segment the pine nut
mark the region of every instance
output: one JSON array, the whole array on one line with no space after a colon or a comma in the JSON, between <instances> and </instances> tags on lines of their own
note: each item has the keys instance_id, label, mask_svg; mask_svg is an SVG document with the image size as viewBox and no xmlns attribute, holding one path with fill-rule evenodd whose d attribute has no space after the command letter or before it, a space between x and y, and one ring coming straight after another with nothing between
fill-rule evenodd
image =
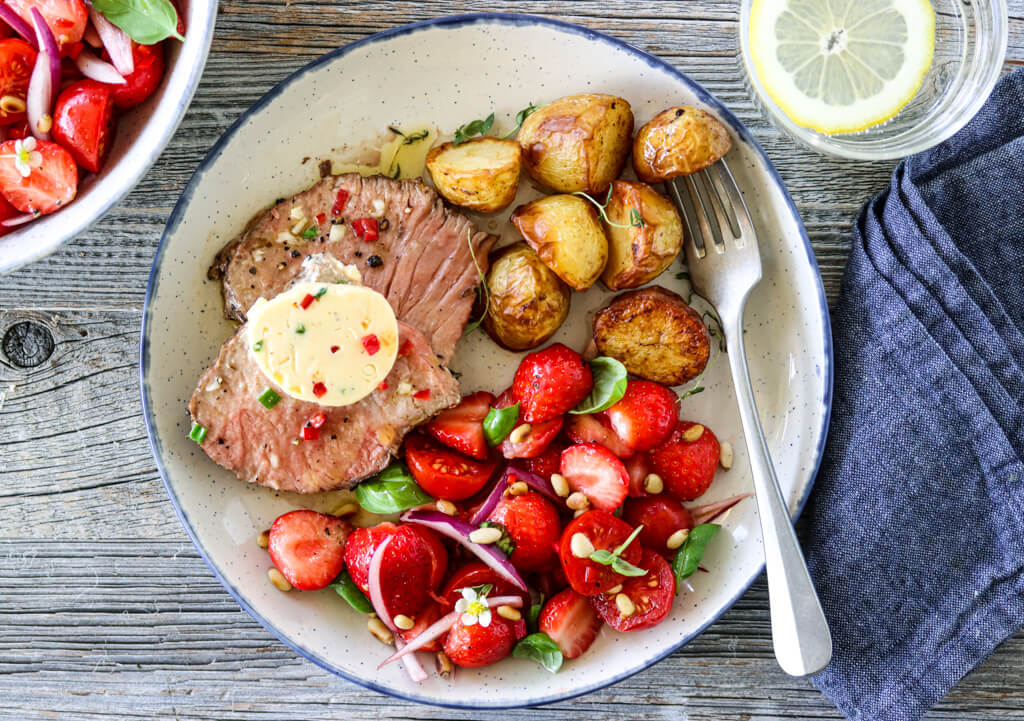
<instances>
[{"instance_id":1,"label":"pine nut","mask_svg":"<svg viewBox=\"0 0 1024 721\"><path fill-rule=\"evenodd\" d=\"M510 496L524 496L529 490L528 484L522 481L516 481L508 487L507 491Z\"/></svg>"},{"instance_id":2,"label":"pine nut","mask_svg":"<svg viewBox=\"0 0 1024 721\"><path fill-rule=\"evenodd\" d=\"M589 508L590 504L589 499L581 492L577 491L568 496L566 503L567 507L572 510L585 510Z\"/></svg>"},{"instance_id":3,"label":"pine nut","mask_svg":"<svg viewBox=\"0 0 1024 721\"><path fill-rule=\"evenodd\" d=\"M648 587L655 588L659 585L658 579L655 577L650 579L647 583Z\"/></svg>"},{"instance_id":4,"label":"pine nut","mask_svg":"<svg viewBox=\"0 0 1024 721\"><path fill-rule=\"evenodd\" d=\"M550 479L553 489L558 496L564 498L570 495L570 488L567 480L563 475L556 473L551 475Z\"/></svg>"},{"instance_id":5,"label":"pine nut","mask_svg":"<svg viewBox=\"0 0 1024 721\"><path fill-rule=\"evenodd\" d=\"M512 430L508 437L508 439L511 443L516 444L522 443L532 430L530 423L523 423Z\"/></svg>"},{"instance_id":6,"label":"pine nut","mask_svg":"<svg viewBox=\"0 0 1024 721\"><path fill-rule=\"evenodd\" d=\"M652 473L647 475L644 481L644 488L647 493L654 495L662 493L664 489L663 479L657 473Z\"/></svg>"},{"instance_id":7,"label":"pine nut","mask_svg":"<svg viewBox=\"0 0 1024 721\"><path fill-rule=\"evenodd\" d=\"M678 549L687 539L690 533L689 529L681 528L676 531L669 536L666 542L666 546L671 550Z\"/></svg>"},{"instance_id":8,"label":"pine nut","mask_svg":"<svg viewBox=\"0 0 1024 721\"><path fill-rule=\"evenodd\" d=\"M723 441L720 446L720 464L724 470L729 470L733 464L733 447L729 441Z\"/></svg>"},{"instance_id":9,"label":"pine nut","mask_svg":"<svg viewBox=\"0 0 1024 721\"><path fill-rule=\"evenodd\" d=\"M453 516L457 514L458 510L454 503L450 501L442 499L437 501L435 505L436 506L436 510L446 515Z\"/></svg>"},{"instance_id":10,"label":"pine nut","mask_svg":"<svg viewBox=\"0 0 1024 721\"><path fill-rule=\"evenodd\" d=\"M342 504L335 509L332 514L340 517L354 514L358 512L359 507L356 503L348 502Z\"/></svg>"},{"instance_id":11,"label":"pine nut","mask_svg":"<svg viewBox=\"0 0 1024 721\"><path fill-rule=\"evenodd\" d=\"M578 558L588 558L595 550L593 545L589 538L582 532L578 532L573 534L570 540L570 548L573 555Z\"/></svg>"},{"instance_id":12,"label":"pine nut","mask_svg":"<svg viewBox=\"0 0 1024 721\"><path fill-rule=\"evenodd\" d=\"M393 619L394 625L403 630L411 630L415 625L415 621L411 618L403 614L398 614Z\"/></svg>"},{"instance_id":13,"label":"pine nut","mask_svg":"<svg viewBox=\"0 0 1024 721\"><path fill-rule=\"evenodd\" d=\"M623 584L618 584L613 587L608 589L605 593L609 595L615 595L621 592L623 588Z\"/></svg>"},{"instance_id":14,"label":"pine nut","mask_svg":"<svg viewBox=\"0 0 1024 721\"><path fill-rule=\"evenodd\" d=\"M502 533L500 529L491 527L477 528L469 534L469 538L473 543L482 544L491 544L495 543L501 539Z\"/></svg>"},{"instance_id":15,"label":"pine nut","mask_svg":"<svg viewBox=\"0 0 1024 721\"><path fill-rule=\"evenodd\" d=\"M269 546L269 530L263 530L258 536L256 540L258 546L263 549L267 549Z\"/></svg>"},{"instance_id":16,"label":"pine nut","mask_svg":"<svg viewBox=\"0 0 1024 721\"><path fill-rule=\"evenodd\" d=\"M704 435L705 427L700 424L695 424L682 433L682 438L687 442L692 443L697 441Z\"/></svg>"},{"instance_id":17,"label":"pine nut","mask_svg":"<svg viewBox=\"0 0 1024 721\"><path fill-rule=\"evenodd\" d=\"M501 617L511 621L517 621L521 620L522 616L521 612L517 609L508 605L502 605L497 607L497 613Z\"/></svg>"},{"instance_id":18,"label":"pine nut","mask_svg":"<svg viewBox=\"0 0 1024 721\"><path fill-rule=\"evenodd\" d=\"M271 568L268 572L268 578L274 587L283 592L287 592L291 590L292 586L280 571L276 568Z\"/></svg>"},{"instance_id":19,"label":"pine nut","mask_svg":"<svg viewBox=\"0 0 1024 721\"><path fill-rule=\"evenodd\" d=\"M628 617L634 615L636 611L635 603L624 593L618 593L615 597L615 602L620 614L624 617Z\"/></svg>"},{"instance_id":20,"label":"pine nut","mask_svg":"<svg viewBox=\"0 0 1024 721\"><path fill-rule=\"evenodd\" d=\"M436 653L435 662L436 671L441 678L446 679L450 678L454 670L453 665L450 659L442 650Z\"/></svg>"},{"instance_id":21,"label":"pine nut","mask_svg":"<svg viewBox=\"0 0 1024 721\"><path fill-rule=\"evenodd\" d=\"M369 619L367 624L369 632L380 641L388 646L394 644L394 637L392 633L382 621L378 618L374 617Z\"/></svg>"}]
</instances>

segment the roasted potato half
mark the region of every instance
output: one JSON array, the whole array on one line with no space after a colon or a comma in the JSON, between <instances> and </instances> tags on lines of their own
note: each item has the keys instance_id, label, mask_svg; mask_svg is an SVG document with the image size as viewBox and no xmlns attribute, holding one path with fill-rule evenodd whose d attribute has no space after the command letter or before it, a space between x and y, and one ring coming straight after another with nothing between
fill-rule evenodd
<instances>
[{"instance_id":1,"label":"roasted potato half","mask_svg":"<svg viewBox=\"0 0 1024 721\"><path fill-rule=\"evenodd\" d=\"M488 312L483 321L483 328L498 344L510 350L521 351L536 347L547 341L560 327L569 313L571 290L540 259L535 251L522 241L492 253L487 279L490 301Z\"/></svg>"},{"instance_id":2,"label":"roasted potato half","mask_svg":"<svg viewBox=\"0 0 1024 721\"><path fill-rule=\"evenodd\" d=\"M701 109L690 106L677 106L661 112L639 130L633 143L633 166L637 176L646 183L663 182L672 178L697 172L711 165L727 153L731 146L731 138L726 128L718 119Z\"/></svg>"},{"instance_id":3,"label":"roasted potato half","mask_svg":"<svg viewBox=\"0 0 1024 721\"><path fill-rule=\"evenodd\" d=\"M710 339L708 331L699 314L678 295L658 285L626 292L616 297L595 315L593 323L595 343L601 354L618 359L634 375L669 386L684 383L698 376L707 364L710 352Z\"/></svg>"},{"instance_id":4,"label":"roasted potato half","mask_svg":"<svg viewBox=\"0 0 1024 721\"><path fill-rule=\"evenodd\" d=\"M488 137L480 137L455 145L450 141L431 149L426 158L426 166L437 189L446 200L461 207L480 212L495 212L508 206L516 196L521 166L521 150L517 141Z\"/></svg>"},{"instance_id":5,"label":"roasted potato half","mask_svg":"<svg viewBox=\"0 0 1024 721\"><path fill-rule=\"evenodd\" d=\"M608 257L608 242L597 212L588 201L579 196L562 194L543 197L516 208L511 217L511 221L522 235L528 245L535 250L542 261L560 278L575 290L583 291L590 287L602 273Z\"/></svg>"},{"instance_id":6,"label":"roasted potato half","mask_svg":"<svg viewBox=\"0 0 1024 721\"><path fill-rule=\"evenodd\" d=\"M682 249L683 231L680 215L669 200L644 183L618 180L612 183L612 191L605 209L606 220L604 224L609 247L608 261L601 277L607 287L614 291L638 287L649 282L662 273L674 260Z\"/></svg>"},{"instance_id":7,"label":"roasted potato half","mask_svg":"<svg viewBox=\"0 0 1024 721\"><path fill-rule=\"evenodd\" d=\"M591 93L563 97L540 108L526 118L518 134L526 170L534 180L556 191L566 193L584 191L594 194L604 193L611 182L620 175L629 153L634 121L630 105L626 100L612 95Z\"/></svg>"}]
</instances>

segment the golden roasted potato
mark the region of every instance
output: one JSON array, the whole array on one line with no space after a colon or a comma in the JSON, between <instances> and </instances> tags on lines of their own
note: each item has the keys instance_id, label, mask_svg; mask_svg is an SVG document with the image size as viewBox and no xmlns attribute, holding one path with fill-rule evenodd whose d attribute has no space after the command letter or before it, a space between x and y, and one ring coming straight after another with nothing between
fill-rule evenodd
<instances>
[{"instance_id":1,"label":"golden roasted potato","mask_svg":"<svg viewBox=\"0 0 1024 721\"><path fill-rule=\"evenodd\" d=\"M677 294L658 285L626 292L616 297L595 315L593 323L595 343L601 354L615 358L624 364L629 372L640 377L670 386L684 383L698 376L707 363L710 352L710 337L700 315Z\"/></svg>"},{"instance_id":2,"label":"golden roasted potato","mask_svg":"<svg viewBox=\"0 0 1024 721\"><path fill-rule=\"evenodd\" d=\"M604 194L611 182L619 176L629 153L634 121L630 105L626 100L611 95L591 93L563 97L539 108L526 118L518 134L518 141L522 147L525 168L532 178L555 191L566 193L585 191L592 194Z\"/></svg>"},{"instance_id":3,"label":"golden roasted potato","mask_svg":"<svg viewBox=\"0 0 1024 721\"><path fill-rule=\"evenodd\" d=\"M731 138L725 126L716 118L705 111L691 106L678 106L661 112L639 130L633 144L633 167L638 177L646 183L663 182L672 178L697 172L711 165L727 153L731 146Z\"/></svg>"},{"instance_id":4,"label":"golden roasted potato","mask_svg":"<svg viewBox=\"0 0 1024 721\"><path fill-rule=\"evenodd\" d=\"M604 224L609 246L608 262L601 277L605 285L613 291L637 287L646 284L662 273L674 260L682 248L683 230L679 214L669 200L644 183L618 180L612 183L612 192L604 211L607 219Z\"/></svg>"},{"instance_id":5,"label":"golden roasted potato","mask_svg":"<svg viewBox=\"0 0 1024 721\"><path fill-rule=\"evenodd\" d=\"M483 321L483 328L497 343L510 350L521 351L536 347L547 341L563 323L569 312L571 291L540 259L534 250L522 241L493 252L487 277L490 301L488 312Z\"/></svg>"},{"instance_id":6,"label":"golden roasted potato","mask_svg":"<svg viewBox=\"0 0 1024 721\"><path fill-rule=\"evenodd\" d=\"M511 221L523 236L529 246L535 250L543 262L571 287L580 291L586 290L596 281L605 267L608 255L608 242L597 213L592 205L582 197L562 194L543 197L516 208L511 217Z\"/></svg>"},{"instance_id":7,"label":"golden roasted potato","mask_svg":"<svg viewBox=\"0 0 1024 721\"><path fill-rule=\"evenodd\" d=\"M480 137L462 143L457 146L450 142L432 148L426 157L426 166L436 187L443 197L453 204L480 212L495 212L508 206L516 197L521 165L521 150L517 141L488 137Z\"/></svg>"}]
</instances>

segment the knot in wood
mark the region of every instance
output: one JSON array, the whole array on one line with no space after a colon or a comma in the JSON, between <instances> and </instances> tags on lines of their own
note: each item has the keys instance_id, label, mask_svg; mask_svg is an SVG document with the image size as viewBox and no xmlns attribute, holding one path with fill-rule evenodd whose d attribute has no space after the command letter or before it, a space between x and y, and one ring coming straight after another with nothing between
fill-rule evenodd
<instances>
[{"instance_id":1,"label":"knot in wood","mask_svg":"<svg viewBox=\"0 0 1024 721\"><path fill-rule=\"evenodd\" d=\"M2 342L3 351L13 365L23 368L38 366L51 357L55 348L55 342L51 331L41 324L30 321L22 321L11 326L4 335Z\"/></svg>"}]
</instances>

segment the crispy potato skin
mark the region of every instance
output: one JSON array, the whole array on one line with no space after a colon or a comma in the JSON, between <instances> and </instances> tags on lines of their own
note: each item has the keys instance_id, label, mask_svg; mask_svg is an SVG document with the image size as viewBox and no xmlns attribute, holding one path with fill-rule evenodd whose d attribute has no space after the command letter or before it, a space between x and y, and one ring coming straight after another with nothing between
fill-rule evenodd
<instances>
[{"instance_id":1,"label":"crispy potato skin","mask_svg":"<svg viewBox=\"0 0 1024 721\"><path fill-rule=\"evenodd\" d=\"M629 153L634 124L632 109L627 101L612 95L591 93L563 97L540 108L526 118L518 134L518 140L523 150L524 166L531 177L543 185L562 193L585 191L592 194L605 193L610 183L621 173Z\"/></svg>"},{"instance_id":2,"label":"crispy potato skin","mask_svg":"<svg viewBox=\"0 0 1024 721\"><path fill-rule=\"evenodd\" d=\"M443 197L454 205L480 212L496 212L508 206L516 197L521 166L521 150L517 141L488 137L479 137L456 146L449 141L431 149L426 158L426 166L436 187Z\"/></svg>"},{"instance_id":3,"label":"crispy potato skin","mask_svg":"<svg viewBox=\"0 0 1024 721\"><path fill-rule=\"evenodd\" d=\"M671 386L687 382L699 375L706 365L710 354L710 340L708 332L699 314L678 295L658 285L630 291L617 296L596 314L593 322L595 342L601 354L615 358L622 362L630 373L649 380Z\"/></svg>"},{"instance_id":4,"label":"crispy potato skin","mask_svg":"<svg viewBox=\"0 0 1024 721\"><path fill-rule=\"evenodd\" d=\"M560 327L569 313L571 291L540 259L534 250L522 241L492 253L487 280L490 293L490 305L482 326L495 342L512 351L528 350L545 343Z\"/></svg>"},{"instance_id":5,"label":"crispy potato skin","mask_svg":"<svg viewBox=\"0 0 1024 721\"><path fill-rule=\"evenodd\" d=\"M584 291L598 279L605 267L608 255L608 242L596 211L589 202L579 196L562 194L546 196L517 207L511 217L511 221L522 235L526 242L555 274L575 290Z\"/></svg>"},{"instance_id":6,"label":"crispy potato skin","mask_svg":"<svg viewBox=\"0 0 1024 721\"><path fill-rule=\"evenodd\" d=\"M633 143L633 167L638 177L646 183L663 182L672 178L697 172L714 163L727 153L731 146L731 138L725 126L716 118L705 111L691 106L677 106L661 112L639 130Z\"/></svg>"},{"instance_id":7,"label":"crispy potato skin","mask_svg":"<svg viewBox=\"0 0 1024 721\"><path fill-rule=\"evenodd\" d=\"M614 291L638 287L651 281L663 272L674 260L682 249L683 229L679 214L669 200L644 183L618 180L612 183L612 193L605 210L609 223L604 223L609 246L609 258L601 277L607 288ZM640 227L632 227L631 210L637 210L644 221Z\"/></svg>"}]
</instances>

